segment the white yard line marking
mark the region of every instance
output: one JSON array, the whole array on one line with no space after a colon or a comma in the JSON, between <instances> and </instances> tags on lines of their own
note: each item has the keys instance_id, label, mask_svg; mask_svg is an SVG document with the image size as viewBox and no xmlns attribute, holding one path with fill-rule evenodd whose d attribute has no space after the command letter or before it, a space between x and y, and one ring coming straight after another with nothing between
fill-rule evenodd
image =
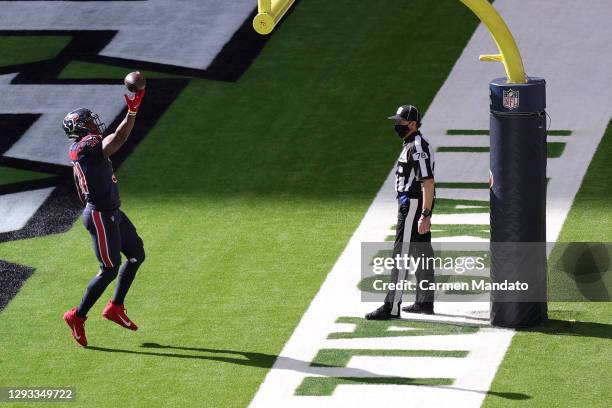
<instances>
[{"instance_id":1,"label":"white yard line marking","mask_svg":"<svg viewBox=\"0 0 612 408\"><path fill-rule=\"evenodd\" d=\"M454 214L435 214L435 216L432 216L432 223L443 224L450 224L473 225L489 225L489 212L485 213L476 213Z\"/></svg>"},{"instance_id":2,"label":"white yard line marking","mask_svg":"<svg viewBox=\"0 0 612 408\"><path fill-rule=\"evenodd\" d=\"M489 242L489 239L480 238L464 235L462 236L444 237L440 237L438 238L434 237L432 238L432 242L450 242L448 243L454 242L458 243L471 242L480 242L484 243ZM487 228L488 230L488 225L486 226L482 226ZM435 234L435 229L434 232Z\"/></svg>"},{"instance_id":3,"label":"white yard line marking","mask_svg":"<svg viewBox=\"0 0 612 408\"><path fill-rule=\"evenodd\" d=\"M361 316L376 305L360 302L360 294L356 286L360 279L360 242L382 241L389 232L383 228L393 223L396 215L392 174L390 174L352 237L315 297L252 401L251 407L289 406L294 407L368 407L386 405L477 407L481 405L512 338L514 331L485 327L473 334L344 339L327 339L329 333L351 330L350 325L334 323L339 316ZM562 139L568 144L561 159L549 160L548 213L548 241L556 240L587 167L612 115L612 78L609 74L612 52L607 40L612 37L612 25L608 23L609 0L591 0L588 7L577 8L572 0L540 0L535 10L529 0L497 0L495 4L516 34L524 56L529 74L545 76L548 81L549 112L553 119L553 129L572 129L573 137ZM504 75L500 64L482 64L477 62L478 55L495 51L495 44L481 24L427 111L423 132L436 146L444 146L446 141L460 139L462 136L446 136L446 129L488 129L488 80ZM406 367L406 358L384 357L353 358L341 372L351 376L375 376L380 373L425 376L429 374L455 376L452 385L438 386L350 384L338 385L329 396L296 396L295 391L306 377L327 375L325 369L310 367L309 363L320 350L327 348L470 350L464 359L439 359L441 367L425 365L422 359L412 358L413 365ZM487 182L489 165L487 153L436 153L436 181L441 182ZM488 303L445 303L436 305L436 315L430 318L442 322L475 322L486 325ZM489 224L482 214L437 215L434 222L465 224L467 219ZM465 191L458 188L455 196L449 188L444 194L445 198L466 199ZM448 242L455 239L478 241L482 239L467 237L437 238ZM588 37L591 44L585 48L582 43ZM524 13L526 7L535 12Z\"/></svg>"}]
</instances>

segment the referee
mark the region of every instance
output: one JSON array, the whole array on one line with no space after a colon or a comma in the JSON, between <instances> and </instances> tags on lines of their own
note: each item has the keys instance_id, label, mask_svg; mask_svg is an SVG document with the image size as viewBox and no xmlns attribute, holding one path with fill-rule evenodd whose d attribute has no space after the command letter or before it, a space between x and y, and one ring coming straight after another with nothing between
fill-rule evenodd
<instances>
[{"instance_id":1,"label":"referee","mask_svg":"<svg viewBox=\"0 0 612 408\"><path fill-rule=\"evenodd\" d=\"M407 253L415 259L420 258L425 259L434 257L431 242L430 221L435 199L433 149L419 131L421 125L420 116L417 108L411 105L405 105L398 108L396 115L387 118L395 121L395 131L403 142L403 148L397 163L396 178L396 188L398 203L398 217L393 257ZM421 288L421 281L426 286L434 281L434 271L431 262L421 262L416 270L416 303L402 309L406 312L412 313L433 314L433 305L434 291ZM397 290L389 290L382 306L365 316L367 320L384 320L400 318L402 289ZM394 267L391 273L391 283L402 283L407 280L407 269Z\"/></svg>"}]
</instances>

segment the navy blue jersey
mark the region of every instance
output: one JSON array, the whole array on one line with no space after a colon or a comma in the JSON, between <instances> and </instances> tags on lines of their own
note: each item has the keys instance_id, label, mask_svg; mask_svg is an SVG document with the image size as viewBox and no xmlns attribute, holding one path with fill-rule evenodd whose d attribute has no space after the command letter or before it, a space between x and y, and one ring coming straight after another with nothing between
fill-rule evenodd
<instances>
[{"instance_id":1,"label":"navy blue jersey","mask_svg":"<svg viewBox=\"0 0 612 408\"><path fill-rule=\"evenodd\" d=\"M90 134L71 144L69 151L69 155L73 165L73 171L78 193L82 201L90 204L94 209L101 210L112 210L120 208L120 202L116 179L110 159L104 157L102 149L102 136L98 135Z\"/></svg>"}]
</instances>

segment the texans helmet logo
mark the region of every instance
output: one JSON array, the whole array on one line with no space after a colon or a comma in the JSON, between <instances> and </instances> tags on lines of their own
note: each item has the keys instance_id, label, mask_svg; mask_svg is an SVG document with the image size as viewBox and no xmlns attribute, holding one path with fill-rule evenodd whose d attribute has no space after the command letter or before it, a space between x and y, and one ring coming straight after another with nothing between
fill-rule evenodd
<instances>
[{"instance_id":1,"label":"texans helmet logo","mask_svg":"<svg viewBox=\"0 0 612 408\"><path fill-rule=\"evenodd\" d=\"M74 132L76 124L77 124L79 120L79 115L76 113L72 113L74 114L71 114L65 118L63 123L64 127L70 131L70 132Z\"/></svg>"}]
</instances>

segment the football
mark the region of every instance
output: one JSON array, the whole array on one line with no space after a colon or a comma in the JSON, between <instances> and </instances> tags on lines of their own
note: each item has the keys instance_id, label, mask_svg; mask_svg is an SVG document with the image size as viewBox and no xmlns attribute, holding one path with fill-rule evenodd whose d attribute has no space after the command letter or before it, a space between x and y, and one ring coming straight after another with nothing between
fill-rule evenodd
<instances>
[{"instance_id":1,"label":"football","mask_svg":"<svg viewBox=\"0 0 612 408\"><path fill-rule=\"evenodd\" d=\"M144 76L138 71L134 71L127 74L124 80L125 85L130 92L135 93L145 88L146 84L146 80Z\"/></svg>"}]
</instances>

